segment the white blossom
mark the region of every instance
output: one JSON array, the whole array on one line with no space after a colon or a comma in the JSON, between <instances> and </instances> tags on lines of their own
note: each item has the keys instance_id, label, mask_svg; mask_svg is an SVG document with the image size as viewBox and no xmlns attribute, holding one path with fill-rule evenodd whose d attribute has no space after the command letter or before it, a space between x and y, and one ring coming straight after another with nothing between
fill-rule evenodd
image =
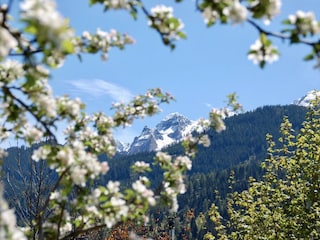
<instances>
[{"instance_id":1,"label":"white blossom","mask_svg":"<svg viewBox=\"0 0 320 240\"><path fill-rule=\"evenodd\" d=\"M172 7L168 7L164 5L157 5L151 9L151 12L152 18L150 18L149 25L154 28L156 28L163 36L167 41L177 40L180 38L180 34L182 34L182 29L184 28L184 24L181 19L178 19L174 18L173 12L173 8ZM176 21L169 21L169 19L176 19Z\"/></svg>"},{"instance_id":2,"label":"white blossom","mask_svg":"<svg viewBox=\"0 0 320 240\"><path fill-rule=\"evenodd\" d=\"M23 65L19 62L14 60L9 59L0 64L0 81L5 81L6 83L10 83L11 81L16 80L23 77L25 73L23 69Z\"/></svg>"},{"instance_id":3,"label":"white blossom","mask_svg":"<svg viewBox=\"0 0 320 240\"><path fill-rule=\"evenodd\" d=\"M11 240L25 240L27 239L24 235L22 231L17 227L16 222L16 217L13 209L9 209L9 207L7 203L3 197L3 187L4 186L0 185L0 239Z\"/></svg>"},{"instance_id":4,"label":"white blossom","mask_svg":"<svg viewBox=\"0 0 320 240\"><path fill-rule=\"evenodd\" d=\"M50 200L58 200L62 199L62 195L61 192L57 191L53 191L55 192L51 192L50 196Z\"/></svg>"},{"instance_id":5,"label":"white blossom","mask_svg":"<svg viewBox=\"0 0 320 240\"><path fill-rule=\"evenodd\" d=\"M2 148L0 148L0 159L2 159L8 155L7 151Z\"/></svg>"},{"instance_id":6,"label":"white blossom","mask_svg":"<svg viewBox=\"0 0 320 240\"><path fill-rule=\"evenodd\" d=\"M208 135L204 134L206 135L202 135L199 140L199 144L201 144L205 147L209 147L211 143L209 138Z\"/></svg>"},{"instance_id":7,"label":"white blossom","mask_svg":"<svg viewBox=\"0 0 320 240\"><path fill-rule=\"evenodd\" d=\"M149 181L146 177L140 177L140 179L134 182L132 185L133 190L139 195L144 198L147 199L148 203L153 206L156 202L155 200L153 191L147 188L146 185L147 183L148 185Z\"/></svg>"},{"instance_id":8,"label":"white blossom","mask_svg":"<svg viewBox=\"0 0 320 240\"><path fill-rule=\"evenodd\" d=\"M49 118L53 118L56 117L57 113L57 108L56 101L52 95L52 91L50 87L48 86L44 86L44 89L45 93L43 93L40 91L34 93L32 92L33 95L31 96L35 99L35 103L38 108L38 111L44 113L45 116Z\"/></svg>"},{"instance_id":9,"label":"white blossom","mask_svg":"<svg viewBox=\"0 0 320 240\"><path fill-rule=\"evenodd\" d=\"M75 47L75 50L77 53L82 52L90 52L92 48L97 49L96 51L101 51L101 57L105 60L107 59L108 53L111 47L117 47L121 49L127 44L132 44L135 42L133 38L126 34L120 34L117 30L112 29L108 32L102 30L98 27L95 34L85 31L82 34L82 38L74 38L72 41Z\"/></svg>"},{"instance_id":10,"label":"white blossom","mask_svg":"<svg viewBox=\"0 0 320 240\"><path fill-rule=\"evenodd\" d=\"M32 158L34 161L38 162L38 161L47 159L47 158L50 153L50 149L49 149L45 147L39 147L39 148L33 151Z\"/></svg>"},{"instance_id":11,"label":"white blossom","mask_svg":"<svg viewBox=\"0 0 320 240\"><path fill-rule=\"evenodd\" d=\"M56 104L59 109L60 113L66 116L70 119L73 119L77 117L80 112L81 106L83 105L80 99L78 98L77 98L73 100L67 97L68 96L64 96L62 97L58 97L56 100Z\"/></svg>"},{"instance_id":12,"label":"white blossom","mask_svg":"<svg viewBox=\"0 0 320 240\"><path fill-rule=\"evenodd\" d=\"M60 233L62 236L68 233L70 233L70 230L71 232L73 228L73 224L69 221L71 220L68 221L64 224L61 226L60 227Z\"/></svg>"},{"instance_id":13,"label":"white blossom","mask_svg":"<svg viewBox=\"0 0 320 240\"><path fill-rule=\"evenodd\" d=\"M288 18L291 24L296 25L297 31L298 29L299 34L306 35L310 33L311 34L315 34L320 33L320 24L317 20L316 22L315 16L313 12L304 12L300 10L298 11L297 11L295 15L289 15L289 17Z\"/></svg>"},{"instance_id":14,"label":"white blossom","mask_svg":"<svg viewBox=\"0 0 320 240\"><path fill-rule=\"evenodd\" d=\"M1 59L7 56L13 48L17 47L18 43L17 41L8 30L0 26L0 59Z\"/></svg>"},{"instance_id":15,"label":"white blossom","mask_svg":"<svg viewBox=\"0 0 320 240\"><path fill-rule=\"evenodd\" d=\"M151 10L151 14L156 17L161 18L169 18L173 17L173 9L172 7L168 7L164 5L158 5L154 7Z\"/></svg>"},{"instance_id":16,"label":"white blossom","mask_svg":"<svg viewBox=\"0 0 320 240\"><path fill-rule=\"evenodd\" d=\"M279 56L276 47L275 47L272 45L269 46L263 45L260 39L257 39L255 43L251 45L250 50L250 54L248 55L248 59L253 61L255 65L256 64L260 64L262 62L267 62L271 63L278 60L279 58Z\"/></svg>"},{"instance_id":17,"label":"white blossom","mask_svg":"<svg viewBox=\"0 0 320 240\"><path fill-rule=\"evenodd\" d=\"M25 131L24 135L26 140L30 143L39 142L42 138L44 134L44 133L40 128L33 126L26 125L25 127Z\"/></svg>"},{"instance_id":18,"label":"white blossom","mask_svg":"<svg viewBox=\"0 0 320 240\"><path fill-rule=\"evenodd\" d=\"M160 163L161 162L166 163L166 164L170 163L172 158L169 154L162 152L158 152L157 151L156 156Z\"/></svg>"},{"instance_id":19,"label":"white blossom","mask_svg":"<svg viewBox=\"0 0 320 240\"><path fill-rule=\"evenodd\" d=\"M192 164L192 163L189 157L185 156L178 156L175 161L175 165L184 167L188 170L191 170Z\"/></svg>"},{"instance_id":20,"label":"white blossom","mask_svg":"<svg viewBox=\"0 0 320 240\"><path fill-rule=\"evenodd\" d=\"M95 198L99 198L100 197L102 192L101 191L99 188L95 188L97 189L94 189L93 193L93 197Z\"/></svg>"},{"instance_id":21,"label":"white blossom","mask_svg":"<svg viewBox=\"0 0 320 240\"><path fill-rule=\"evenodd\" d=\"M104 161L105 162L102 162L100 166L101 166L101 172L102 174L106 174L109 170L110 169L108 163Z\"/></svg>"},{"instance_id":22,"label":"white blossom","mask_svg":"<svg viewBox=\"0 0 320 240\"><path fill-rule=\"evenodd\" d=\"M250 8L255 8L256 6L260 6L259 9L259 11L263 11L263 14L261 18L265 19L265 23L268 24L269 24L270 20L280 13L282 2L281 0L266 0L264 1L258 0L251 2Z\"/></svg>"},{"instance_id":23,"label":"white blossom","mask_svg":"<svg viewBox=\"0 0 320 240\"><path fill-rule=\"evenodd\" d=\"M211 110L210 115L210 126L212 127L218 132L224 131L226 128L226 127L223 121L224 115L223 117L223 112L220 110L215 108Z\"/></svg>"},{"instance_id":24,"label":"white blossom","mask_svg":"<svg viewBox=\"0 0 320 240\"><path fill-rule=\"evenodd\" d=\"M66 39L70 39L73 35L72 31L68 27L68 23L66 19L62 17L56 9L56 2L49 0L25 0L20 4L21 12L22 10L21 17L24 21L37 22L39 28L41 28L43 36L55 44L55 47L62 47L62 42Z\"/></svg>"},{"instance_id":25,"label":"white blossom","mask_svg":"<svg viewBox=\"0 0 320 240\"><path fill-rule=\"evenodd\" d=\"M267 10L267 15L271 18L279 14L280 12L280 11L282 4L281 0L269 0L269 2Z\"/></svg>"},{"instance_id":26,"label":"white blossom","mask_svg":"<svg viewBox=\"0 0 320 240\"><path fill-rule=\"evenodd\" d=\"M150 166L150 164L143 161L138 161L134 163L134 166L138 168L142 168L143 169L151 167Z\"/></svg>"},{"instance_id":27,"label":"white blossom","mask_svg":"<svg viewBox=\"0 0 320 240\"><path fill-rule=\"evenodd\" d=\"M74 163L75 159L74 153L72 149L67 147L66 147L64 148L63 148L59 151L58 152L56 156L56 157L60 162L61 160L61 163L67 166L72 165L70 164Z\"/></svg>"},{"instance_id":28,"label":"white blossom","mask_svg":"<svg viewBox=\"0 0 320 240\"><path fill-rule=\"evenodd\" d=\"M238 0L236 0L232 2L232 4L228 7L224 8L223 13L235 24L243 22L247 19L247 11L246 7L241 4Z\"/></svg>"},{"instance_id":29,"label":"white blossom","mask_svg":"<svg viewBox=\"0 0 320 240\"><path fill-rule=\"evenodd\" d=\"M117 221L121 220L122 217L126 217L127 216L129 211L129 207L126 205L126 201L118 197L113 196L110 200L111 205L111 209L109 210L113 211L109 213L104 215L104 221L108 228L111 228Z\"/></svg>"},{"instance_id":30,"label":"white blossom","mask_svg":"<svg viewBox=\"0 0 320 240\"><path fill-rule=\"evenodd\" d=\"M204 19L204 22L207 24L216 22L216 20L220 18L220 16L218 12L210 7L209 5L208 7L207 7L202 11L202 15Z\"/></svg>"},{"instance_id":31,"label":"white blossom","mask_svg":"<svg viewBox=\"0 0 320 240\"><path fill-rule=\"evenodd\" d=\"M110 193L118 193L120 189L119 186L120 188L120 182L116 181L109 181L107 185L107 189L109 192Z\"/></svg>"},{"instance_id":32,"label":"white blossom","mask_svg":"<svg viewBox=\"0 0 320 240\"><path fill-rule=\"evenodd\" d=\"M74 184L84 187L86 182L86 178L87 170L76 165L70 169L71 173L71 178Z\"/></svg>"},{"instance_id":33,"label":"white blossom","mask_svg":"<svg viewBox=\"0 0 320 240\"><path fill-rule=\"evenodd\" d=\"M104 3L104 5L110 8L115 9L129 9L130 7L129 0L105 0Z\"/></svg>"}]
</instances>

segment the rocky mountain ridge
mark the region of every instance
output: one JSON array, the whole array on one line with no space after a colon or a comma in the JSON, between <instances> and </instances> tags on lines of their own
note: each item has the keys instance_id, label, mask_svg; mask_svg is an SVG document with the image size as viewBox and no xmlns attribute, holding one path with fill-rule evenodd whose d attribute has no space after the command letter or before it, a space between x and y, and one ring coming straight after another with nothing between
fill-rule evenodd
<instances>
[{"instance_id":1,"label":"rocky mountain ridge","mask_svg":"<svg viewBox=\"0 0 320 240\"><path fill-rule=\"evenodd\" d=\"M146 126L143 129L140 135L134 138L133 142L127 148L122 142L117 142L117 149L119 153L126 154L135 154L141 152L149 152L162 149L163 148L180 141L187 135L194 131L197 126L197 121L193 121L188 119L188 118L177 112L168 115L153 128Z\"/></svg>"},{"instance_id":2,"label":"rocky mountain ridge","mask_svg":"<svg viewBox=\"0 0 320 240\"><path fill-rule=\"evenodd\" d=\"M143 129L140 135L134 138L133 142L131 144L127 143L123 143L119 141L116 141L117 147L117 152L123 154L127 154L132 155L141 152L149 152L162 149L180 141L187 135L191 133L195 130L197 126L197 122L189 119L178 112L175 112L168 115L159 123L153 128L146 126ZM320 97L320 91L316 90L311 90L304 96L294 101L293 104L299 106L308 107L311 100L315 99L316 96Z\"/></svg>"}]
</instances>

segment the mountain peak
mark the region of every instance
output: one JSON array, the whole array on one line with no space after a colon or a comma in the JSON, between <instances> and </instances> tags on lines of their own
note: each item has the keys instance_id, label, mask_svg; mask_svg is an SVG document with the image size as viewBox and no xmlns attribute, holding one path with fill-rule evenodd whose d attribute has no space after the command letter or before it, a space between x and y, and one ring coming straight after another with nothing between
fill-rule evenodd
<instances>
[{"instance_id":1,"label":"mountain peak","mask_svg":"<svg viewBox=\"0 0 320 240\"><path fill-rule=\"evenodd\" d=\"M316 97L320 97L320 91L315 89L310 91L306 94L306 95L302 97L297 100L296 100L292 103L299 106L308 107L310 105L310 101L314 100Z\"/></svg>"},{"instance_id":2,"label":"mountain peak","mask_svg":"<svg viewBox=\"0 0 320 240\"><path fill-rule=\"evenodd\" d=\"M133 154L144 151L150 151L159 150L172 144L181 141L185 136L193 131L195 126L196 122L189 120L188 118L177 112L168 114L161 122L157 124L155 128L150 128L146 126L143 129L140 136L136 137L127 152L129 154Z\"/></svg>"},{"instance_id":3,"label":"mountain peak","mask_svg":"<svg viewBox=\"0 0 320 240\"><path fill-rule=\"evenodd\" d=\"M174 118L186 118L186 117L178 112L174 112L169 114L164 118L163 117L162 121L167 121Z\"/></svg>"}]
</instances>

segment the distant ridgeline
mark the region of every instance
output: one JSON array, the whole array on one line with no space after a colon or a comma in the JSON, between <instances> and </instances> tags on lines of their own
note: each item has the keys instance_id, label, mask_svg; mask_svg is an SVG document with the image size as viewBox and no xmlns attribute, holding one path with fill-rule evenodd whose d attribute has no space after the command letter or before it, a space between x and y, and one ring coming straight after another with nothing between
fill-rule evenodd
<instances>
[{"instance_id":1,"label":"distant ridgeline","mask_svg":"<svg viewBox=\"0 0 320 240\"><path fill-rule=\"evenodd\" d=\"M209 209L212 202L224 205L223 201L215 202L217 190L220 198L224 199L229 190L228 181L231 169L235 171L235 183L234 190L240 191L247 187L247 180L249 176L258 178L263 174L259 163L265 159L267 146L265 138L267 133L272 134L276 142L279 137L279 128L284 116L288 116L294 129L298 130L303 122L306 112L306 107L294 105L286 106L267 106L248 112L231 117L225 120L227 129L219 134L209 129L207 133L211 140L211 146L207 148L200 147L194 160L192 169L189 173L187 183L187 192L179 197L180 212L181 216L189 209L194 209L196 215ZM42 197L48 193L48 189L58 176L51 170L44 166L43 161L33 165L30 157L33 150L25 147L14 147L9 149L9 155L4 159L1 176L5 186L5 195L10 205L16 209L20 225L33 213L22 211L32 201L32 196L19 200L19 196L27 195L29 190L37 187L42 180ZM109 179L122 181L125 186L137 177L130 173L130 165L137 161L153 162L154 152L142 152L136 154L126 155L117 154L113 159L109 159L104 155L99 156L101 160L109 160L110 170L98 183L106 184ZM160 169L156 169L148 177L152 180L154 189L160 186L161 174ZM161 150L175 155L183 152L182 146L177 144ZM193 223L192 233L196 236L200 234ZM35 173L41 173L41 176L35 177ZM32 209L38 206L31 206ZM32 184L29 183L32 178Z\"/></svg>"}]
</instances>

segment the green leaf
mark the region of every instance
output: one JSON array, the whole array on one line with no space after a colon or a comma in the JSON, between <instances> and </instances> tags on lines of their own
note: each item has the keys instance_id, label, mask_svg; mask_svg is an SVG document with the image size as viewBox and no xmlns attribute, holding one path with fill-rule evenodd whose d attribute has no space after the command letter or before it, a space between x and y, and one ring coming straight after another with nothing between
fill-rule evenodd
<instances>
[{"instance_id":1,"label":"green leaf","mask_svg":"<svg viewBox=\"0 0 320 240\"><path fill-rule=\"evenodd\" d=\"M183 32L178 32L177 34L180 38L185 39L187 38L187 35Z\"/></svg>"},{"instance_id":2,"label":"green leaf","mask_svg":"<svg viewBox=\"0 0 320 240\"><path fill-rule=\"evenodd\" d=\"M313 59L314 59L314 53L311 53L309 54L304 57L304 61L309 61Z\"/></svg>"},{"instance_id":3,"label":"green leaf","mask_svg":"<svg viewBox=\"0 0 320 240\"><path fill-rule=\"evenodd\" d=\"M25 28L25 32L28 33L33 34L37 34L38 31L35 25L31 24L30 24Z\"/></svg>"},{"instance_id":4,"label":"green leaf","mask_svg":"<svg viewBox=\"0 0 320 240\"><path fill-rule=\"evenodd\" d=\"M286 19L287 20L282 21L282 24L288 25L292 25L291 24L290 20Z\"/></svg>"},{"instance_id":5,"label":"green leaf","mask_svg":"<svg viewBox=\"0 0 320 240\"><path fill-rule=\"evenodd\" d=\"M62 46L65 52L65 53L70 54L74 53L74 45L71 40L65 40L64 42L63 40Z\"/></svg>"},{"instance_id":6,"label":"green leaf","mask_svg":"<svg viewBox=\"0 0 320 240\"><path fill-rule=\"evenodd\" d=\"M260 40L263 45L267 45L269 40L267 39L266 34L262 33L260 35Z\"/></svg>"}]
</instances>

